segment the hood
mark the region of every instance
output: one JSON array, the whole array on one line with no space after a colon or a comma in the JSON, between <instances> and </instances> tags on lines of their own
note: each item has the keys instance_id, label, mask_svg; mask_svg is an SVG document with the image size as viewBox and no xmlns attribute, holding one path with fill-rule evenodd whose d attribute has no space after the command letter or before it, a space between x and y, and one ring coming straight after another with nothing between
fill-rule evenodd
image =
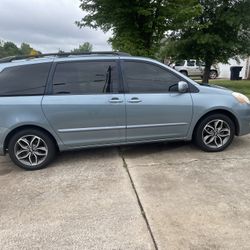
<instances>
[{"instance_id":1,"label":"hood","mask_svg":"<svg viewBox=\"0 0 250 250\"><path fill-rule=\"evenodd\" d=\"M207 93L211 92L209 93L225 94L230 94L234 92L234 91L231 90L227 88L216 85L210 84L206 84L202 83L204 84L199 84L199 88L200 90L205 92Z\"/></svg>"}]
</instances>

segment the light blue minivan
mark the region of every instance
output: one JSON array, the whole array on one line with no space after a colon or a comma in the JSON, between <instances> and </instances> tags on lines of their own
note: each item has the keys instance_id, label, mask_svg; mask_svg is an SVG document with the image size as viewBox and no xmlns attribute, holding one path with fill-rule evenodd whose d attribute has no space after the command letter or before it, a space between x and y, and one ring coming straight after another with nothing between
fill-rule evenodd
<instances>
[{"instance_id":1,"label":"light blue minivan","mask_svg":"<svg viewBox=\"0 0 250 250\"><path fill-rule=\"evenodd\" d=\"M246 96L217 86L205 85L200 85L187 77L165 65L151 59L131 56L125 53L117 52L93 52L80 54L67 53L63 54L46 54L29 57L11 57L0 60L0 155L8 153L15 164L27 170L36 170L46 167L54 158L58 151L73 150L92 147L120 145L151 142L182 140L188 141L193 140L203 150L213 152L222 151L231 143L235 135L244 135L250 133L250 107L249 100Z\"/></svg>"}]
</instances>

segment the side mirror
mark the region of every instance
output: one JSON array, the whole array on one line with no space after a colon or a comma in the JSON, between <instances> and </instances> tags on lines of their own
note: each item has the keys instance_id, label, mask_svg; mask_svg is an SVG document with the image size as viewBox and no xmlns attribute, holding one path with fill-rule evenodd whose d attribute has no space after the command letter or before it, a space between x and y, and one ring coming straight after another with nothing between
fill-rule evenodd
<instances>
[{"instance_id":1,"label":"side mirror","mask_svg":"<svg viewBox=\"0 0 250 250\"><path fill-rule=\"evenodd\" d=\"M178 81L178 91L181 93L186 93L188 91L189 87L188 83L184 81L180 81L179 83Z\"/></svg>"}]
</instances>

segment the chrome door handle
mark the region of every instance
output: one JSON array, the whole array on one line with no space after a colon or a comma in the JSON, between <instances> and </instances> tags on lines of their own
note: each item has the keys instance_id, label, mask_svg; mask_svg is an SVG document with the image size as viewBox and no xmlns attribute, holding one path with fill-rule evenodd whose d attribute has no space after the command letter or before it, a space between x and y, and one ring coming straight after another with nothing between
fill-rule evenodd
<instances>
[{"instance_id":1,"label":"chrome door handle","mask_svg":"<svg viewBox=\"0 0 250 250\"><path fill-rule=\"evenodd\" d=\"M138 103L142 102L139 98L135 97L131 98L128 102L133 103Z\"/></svg>"},{"instance_id":2,"label":"chrome door handle","mask_svg":"<svg viewBox=\"0 0 250 250\"><path fill-rule=\"evenodd\" d=\"M109 102L112 103L121 103L124 101L116 97L114 97L110 99Z\"/></svg>"}]
</instances>

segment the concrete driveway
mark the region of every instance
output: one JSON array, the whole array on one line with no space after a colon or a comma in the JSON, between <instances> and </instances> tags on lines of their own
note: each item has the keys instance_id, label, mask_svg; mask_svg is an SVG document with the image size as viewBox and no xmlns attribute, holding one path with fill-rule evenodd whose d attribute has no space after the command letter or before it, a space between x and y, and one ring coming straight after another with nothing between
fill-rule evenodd
<instances>
[{"instance_id":1,"label":"concrete driveway","mask_svg":"<svg viewBox=\"0 0 250 250\"><path fill-rule=\"evenodd\" d=\"M27 172L19 169L13 165L7 157L0 157L0 249L143 249L250 249L250 136L236 138L232 146L224 152L211 154L202 152L189 143L167 143L132 146L117 148L94 149L78 152L64 153L47 169L34 172Z\"/></svg>"}]
</instances>

